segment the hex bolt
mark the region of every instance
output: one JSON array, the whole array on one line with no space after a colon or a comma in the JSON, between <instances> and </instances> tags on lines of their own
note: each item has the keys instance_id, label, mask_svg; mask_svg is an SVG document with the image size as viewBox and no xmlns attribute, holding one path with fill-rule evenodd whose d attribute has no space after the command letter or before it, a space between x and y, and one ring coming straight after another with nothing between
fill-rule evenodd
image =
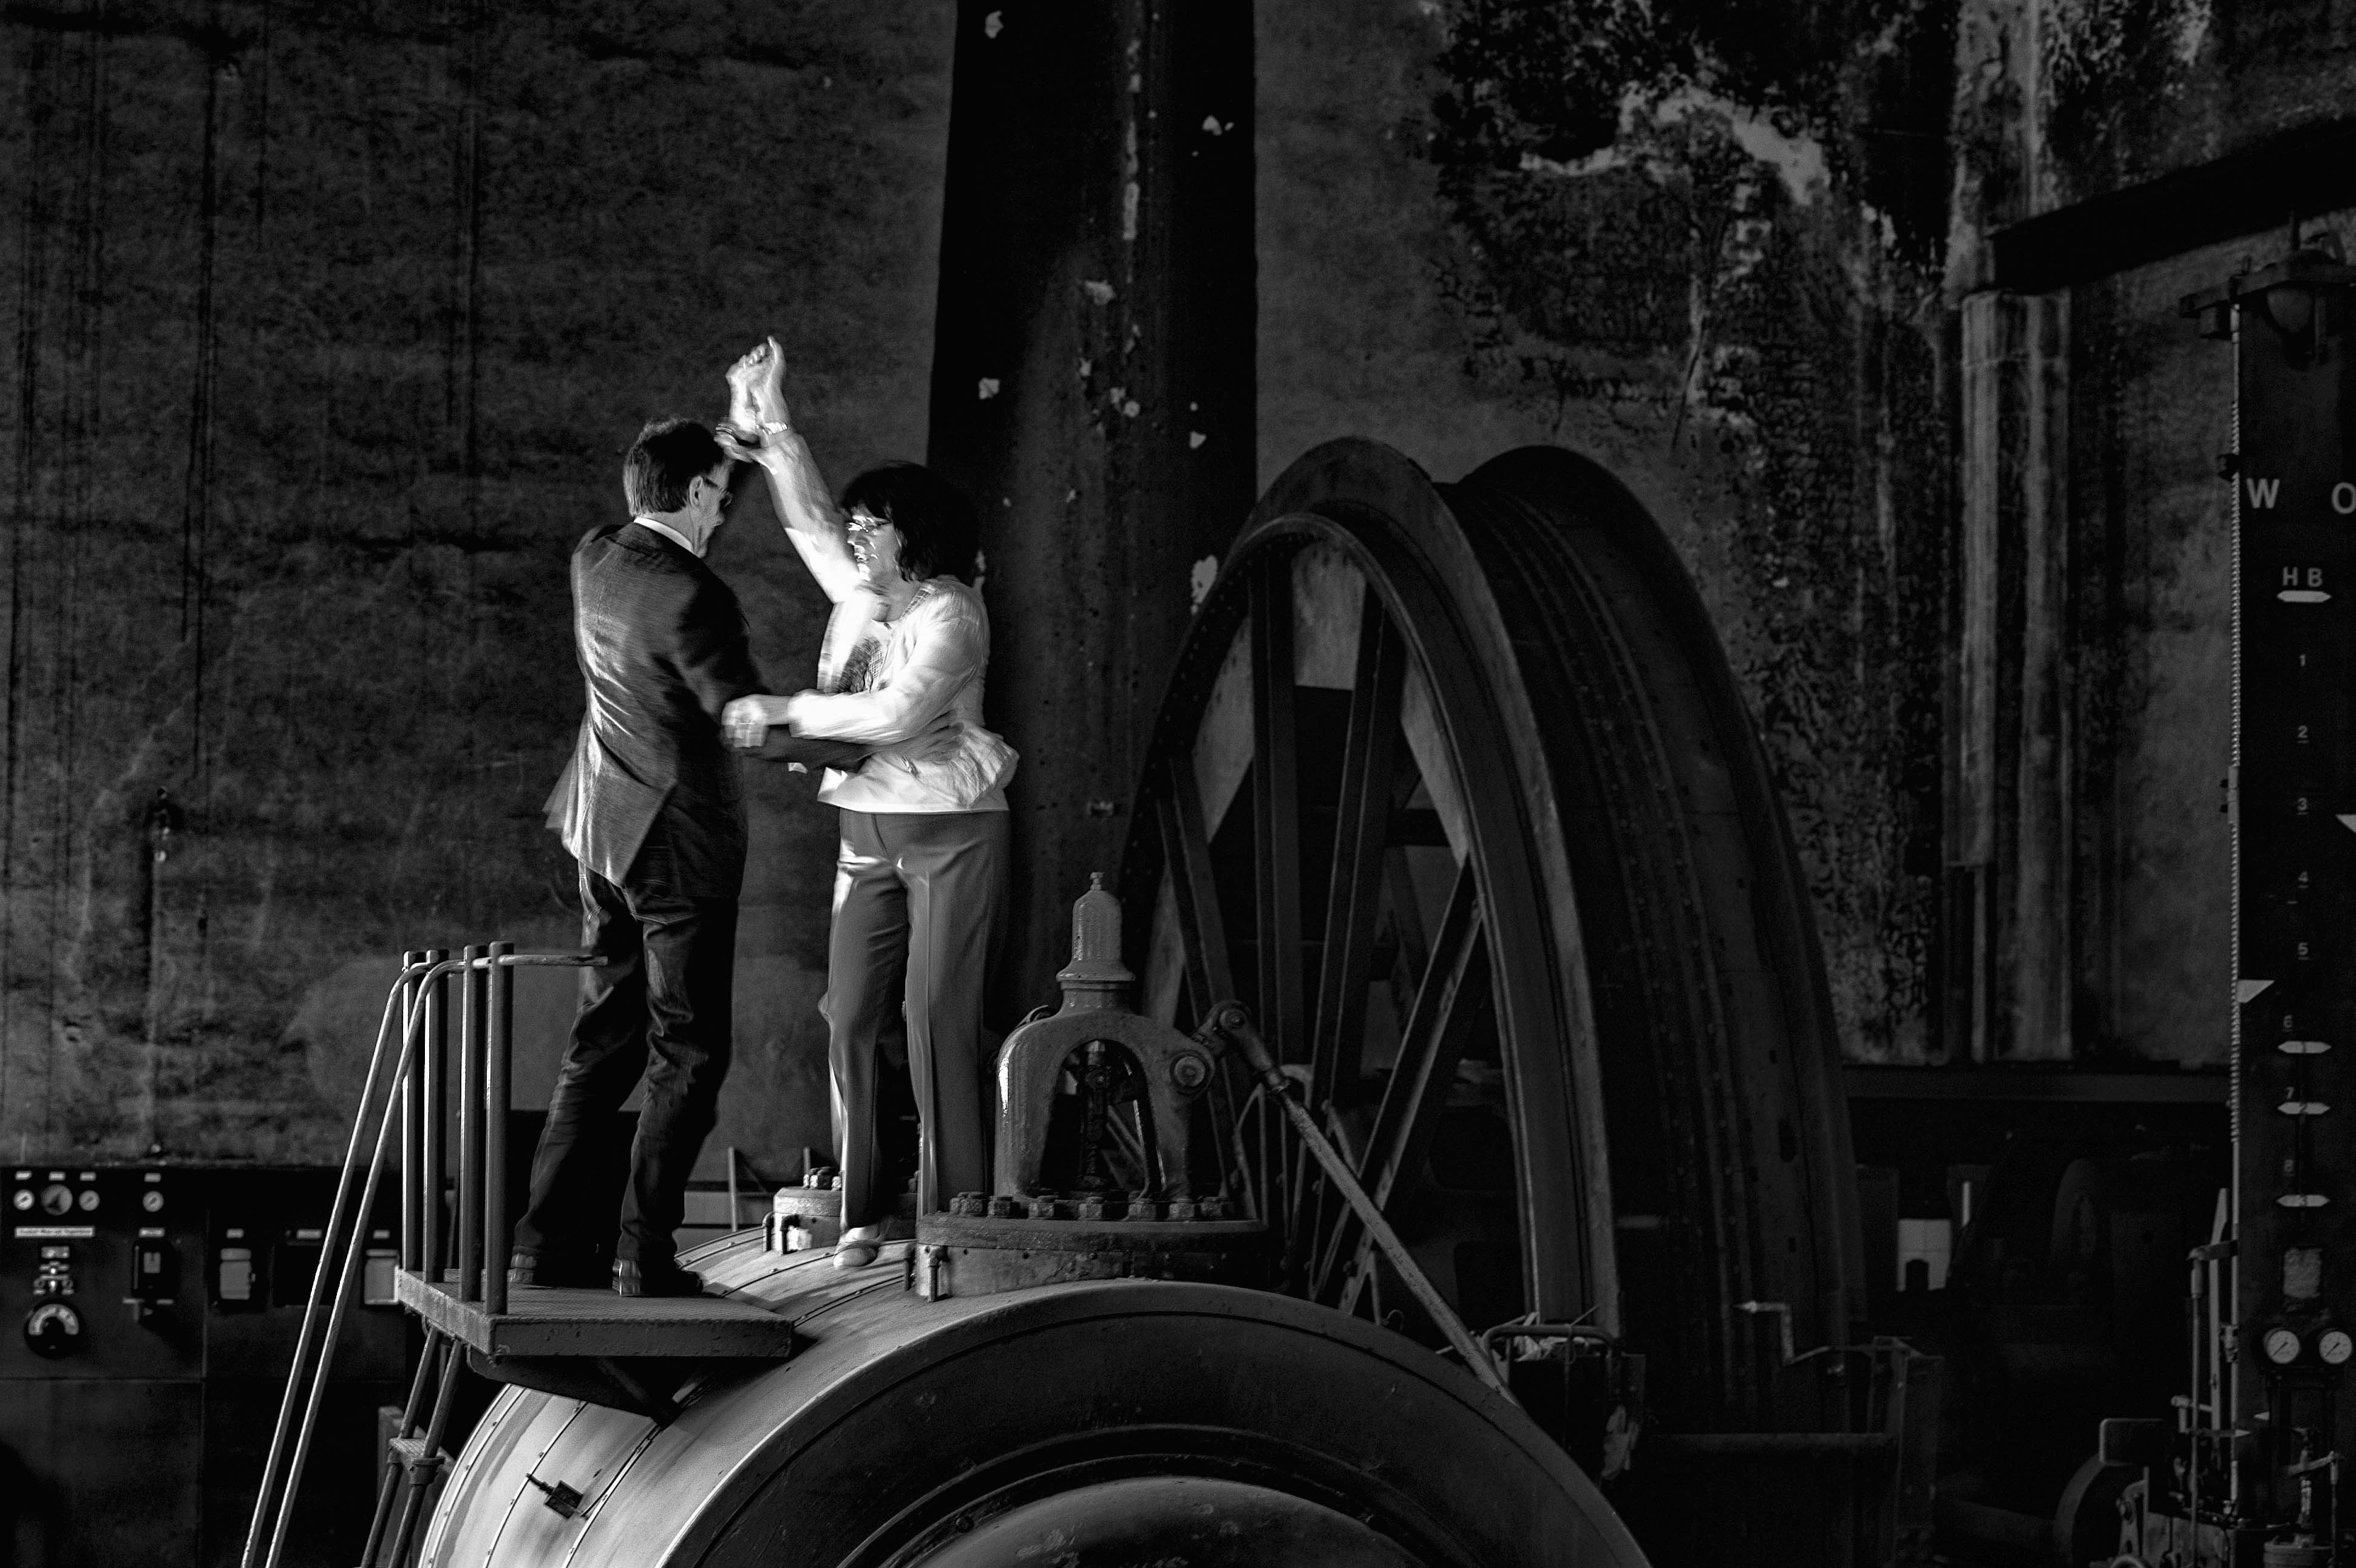
<instances>
[{"instance_id":1,"label":"hex bolt","mask_svg":"<svg viewBox=\"0 0 2356 1568\"><path fill-rule=\"evenodd\" d=\"M1178 1055L1171 1062L1169 1070L1172 1080L1182 1092L1192 1093L1200 1090L1208 1080L1210 1074L1209 1063L1202 1056L1189 1052Z\"/></svg>"},{"instance_id":2,"label":"hex bolt","mask_svg":"<svg viewBox=\"0 0 2356 1568\"><path fill-rule=\"evenodd\" d=\"M1051 1193L1040 1193L1033 1196L1030 1200L1030 1217L1036 1220L1054 1220L1060 1218L1056 1197Z\"/></svg>"},{"instance_id":3,"label":"hex bolt","mask_svg":"<svg viewBox=\"0 0 2356 1568\"><path fill-rule=\"evenodd\" d=\"M1160 1219L1160 1204L1148 1193L1141 1191L1132 1195L1128 1204L1127 1218L1135 1220L1154 1220Z\"/></svg>"},{"instance_id":4,"label":"hex bolt","mask_svg":"<svg viewBox=\"0 0 2356 1568\"><path fill-rule=\"evenodd\" d=\"M1012 1219L1014 1214L1014 1200L1011 1196L996 1195L988 1197L986 1201L987 1216L993 1219Z\"/></svg>"},{"instance_id":5,"label":"hex bolt","mask_svg":"<svg viewBox=\"0 0 2356 1568\"><path fill-rule=\"evenodd\" d=\"M1167 1218L1173 1221L1193 1221L1198 1218L1198 1206L1194 1201L1184 1199L1173 1199L1169 1206Z\"/></svg>"},{"instance_id":6,"label":"hex bolt","mask_svg":"<svg viewBox=\"0 0 2356 1568\"><path fill-rule=\"evenodd\" d=\"M1106 1203L1101 1196L1091 1194L1081 1198L1077 1205L1077 1219L1085 1222L1102 1222L1106 1218Z\"/></svg>"}]
</instances>

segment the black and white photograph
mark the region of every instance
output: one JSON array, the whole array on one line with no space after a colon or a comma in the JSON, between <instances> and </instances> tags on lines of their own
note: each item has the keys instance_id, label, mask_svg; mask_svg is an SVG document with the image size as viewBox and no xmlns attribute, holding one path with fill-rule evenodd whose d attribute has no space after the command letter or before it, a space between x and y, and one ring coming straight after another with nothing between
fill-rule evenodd
<instances>
[{"instance_id":1,"label":"black and white photograph","mask_svg":"<svg viewBox=\"0 0 2356 1568\"><path fill-rule=\"evenodd\" d=\"M2356 0L6 0L0 31L0 1568L2356 1568Z\"/></svg>"}]
</instances>

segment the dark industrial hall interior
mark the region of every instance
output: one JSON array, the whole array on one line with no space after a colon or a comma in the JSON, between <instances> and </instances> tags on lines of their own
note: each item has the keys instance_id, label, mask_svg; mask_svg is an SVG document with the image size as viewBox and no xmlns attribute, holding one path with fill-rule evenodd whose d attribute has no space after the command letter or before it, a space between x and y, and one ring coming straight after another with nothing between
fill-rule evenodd
<instances>
[{"instance_id":1,"label":"dark industrial hall interior","mask_svg":"<svg viewBox=\"0 0 2356 1568\"><path fill-rule=\"evenodd\" d=\"M6 663L0 767L0 1568L1578 1564L1580 1568L2335 1568L2356 1563L2356 6L2344 0L10 0L0 163ZM694 632L652 642L659 580ZM920 718L856 727L926 681ZM733 869L691 886L706 829Z\"/></svg>"}]
</instances>

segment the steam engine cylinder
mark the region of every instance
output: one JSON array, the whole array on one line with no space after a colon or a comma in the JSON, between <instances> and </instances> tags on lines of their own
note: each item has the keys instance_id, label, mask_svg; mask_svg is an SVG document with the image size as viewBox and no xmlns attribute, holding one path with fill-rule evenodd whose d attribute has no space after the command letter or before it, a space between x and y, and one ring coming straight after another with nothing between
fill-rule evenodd
<instances>
[{"instance_id":1,"label":"steam engine cylinder","mask_svg":"<svg viewBox=\"0 0 2356 1568\"><path fill-rule=\"evenodd\" d=\"M1515 1406L1406 1337L1292 1297L1211 1284L1106 1279L985 1295L926 1299L914 1289L905 1243L864 1270L837 1271L824 1253L773 1254L749 1231L687 1256L714 1287L791 1318L798 1348L785 1362L696 1364L669 1423L525 1388L502 1393L453 1469L421 1558L434 1568L688 1564L833 1567L1168 1561L1193 1565L1642 1565L1644 1558L1596 1487Z\"/></svg>"}]
</instances>

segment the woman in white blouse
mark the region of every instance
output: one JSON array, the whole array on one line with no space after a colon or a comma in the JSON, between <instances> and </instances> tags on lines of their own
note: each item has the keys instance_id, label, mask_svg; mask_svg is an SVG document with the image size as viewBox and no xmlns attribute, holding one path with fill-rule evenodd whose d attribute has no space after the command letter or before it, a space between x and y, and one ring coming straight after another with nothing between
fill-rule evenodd
<instances>
[{"instance_id":1,"label":"woman in white blouse","mask_svg":"<svg viewBox=\"0 0 2356 1568\"><path fill-rule=\"evenodd\" d=\"M788 697L756 695L733 702L723 717L735 744L759 746L769 725L787 725L796 736L850 741L875 747L855 772L828 768L819 798L839 809L841 837L824 1015L829 1023L833 1125L842 1179L844 1229L835 1262L848 1268L873 1262L894 1197L880 1163L875 1086L881 1039L904 1004L909 1064L921 1121L920 1208L937 1211L957 1193L991 1187L990 1063L982 1060L981 997L1009 882L1009 819L1004 788L1016 755L981 724L990 621L972 577L980 527L969 501L941 478L915 464L894 464L859 476L835 503L782 401L780 354L773 338L731 369L732 424L758 424L759 446L735 445L731 455L761 466L791 542L833 606L814 689Z\"/></svg>"}]
</instances>

